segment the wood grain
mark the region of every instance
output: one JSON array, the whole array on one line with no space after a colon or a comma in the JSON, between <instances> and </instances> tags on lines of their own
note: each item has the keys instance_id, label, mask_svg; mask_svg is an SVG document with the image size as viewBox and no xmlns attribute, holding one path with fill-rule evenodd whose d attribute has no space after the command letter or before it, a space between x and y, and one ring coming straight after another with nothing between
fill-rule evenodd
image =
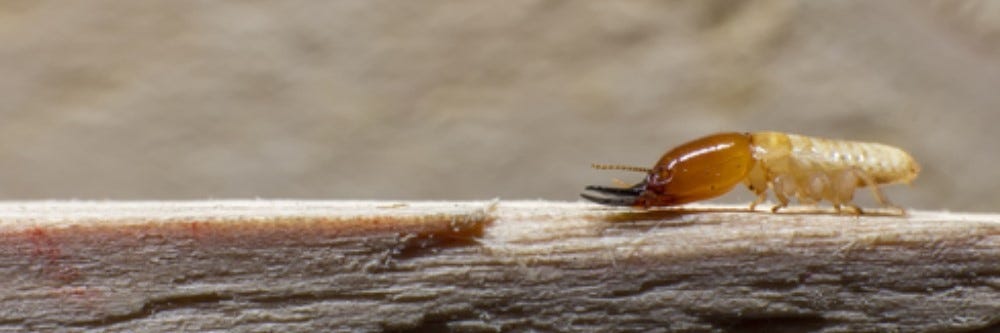
<instances>
[{"instance_id":1,"label":"wood grain","mask_svg":"<svg viewBox=\"0 0 1000 333\"><path fill-rule=\"evenodd\" d=\"M41 331L306 331L554 331L827 332L882 331L986 332L1000 329L1000 215L913 211L906 215L843 216L798 210L779 214L746 211L744 207L695 205L677 209L650 211L605 208L587 204L536 201L433 202L300 201L209 201L201 202L12 202L0 204L0 332Z\"/></svg>"}]
</instances>

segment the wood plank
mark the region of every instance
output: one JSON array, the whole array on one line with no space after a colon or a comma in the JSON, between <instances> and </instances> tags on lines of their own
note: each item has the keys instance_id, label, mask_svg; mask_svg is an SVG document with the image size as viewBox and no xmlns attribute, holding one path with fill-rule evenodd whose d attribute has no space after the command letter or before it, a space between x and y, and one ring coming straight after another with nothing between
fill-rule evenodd
<instances>
[{"instance_id":1,"label":"wood plank","mask_svg":"<svg viewBox=\"0 0 1000 333\"><path fill-rule=\"evenodd\" d=\"M879 215L847 216L792 210L788 213L746 212L745 207L698 205L655 211L612 209L589 204L537 201L430 202L313 201L208 201L196 202L0 202L0 332L37 331L284 331L351 330L374 331L719 331L916 331L959 332L1000 330L1000 215L913 211L906 216Z\"/></svg>"}]
</instances>

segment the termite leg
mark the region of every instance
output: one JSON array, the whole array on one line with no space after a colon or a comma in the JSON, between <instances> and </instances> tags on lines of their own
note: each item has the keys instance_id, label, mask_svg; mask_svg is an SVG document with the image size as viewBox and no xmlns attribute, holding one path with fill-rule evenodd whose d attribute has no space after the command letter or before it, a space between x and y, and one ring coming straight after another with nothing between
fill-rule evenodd
<instances>
[{"instance_id":1,"label":"termite leg","mask_svg":"<svg viewBox=\"0 0 1000 333\"><path fill-rule=\"evenodd\" d=\"M890 202L880 189L878 185L868 173L858 169L853 169L855 176L862 180L865 185L870 188L873 195L877 202L884 207L899 210L901 215L905 215L905 209ZM858 210L860 213L860 208Z\"/></svg>"},{"instance_id":2,"label":"termite leg","mask_svg":"<svg viewBox=\"0 0 1000 333\"><path fill-rule=\"evenodd\" d=\"M755 200L749 205L749 210L754 212L757 205L763 202L767 199L767 186L766 182L759 182L752 180L747 180L746 184L749 190L753 192L756 196Z\"/></svg>"},{"instance_id":3,"label":"termite leg","mask_svg":"<svg viewBox=\"0 0 1000 333\"><path fill-rule=\"evenodd\" d=\"M775 213L779 210L788 206L789 202L789 200L784 194L779 192L775 192L775 197L778 199L779 203L771 208L771 213Z\"/></svg>"},{"instance_id":4,"label":"termite leg","mask_svg":"<svg viewBox=\"0 0 1000 333\"><path fill-rule=\"evenodd\" d=\"M768 182L766 177L765 168L761 161L761 165L753 168L751 170L744 181L749 190L757 196L754 201L750 205L749 210L754 211L757 205L767 200Z\"/></svg>"},{"instance_id":5,"label":"termite leg","mask_svg":"<svg viewBox=\"0 0 1000 333\"><path fill-rule=\"evenodd\" d=\"M834 209L837 214L843 214L847 213L855 215L860 215L864 214L862 208L856 205L849 203L839 204L841 203L834 203L833 206ZM845 210L844 207L848 208L848 210Z\"/></svg>"},{"instance_id":6,"label":"termite leg","mask_svg":"<svg viewBox=\"0 0 1000 333\"><path fill-rule=\"evenodd\" d=\"M786 177L779 176L774 179L772 183L772 189L776 197L779 202L779 204L772 207L771 212L775 214L778 210L788 206L790 200L785 193L795 193L794 185L791 179L787 179Z\"/></svg>"},{"instance_id":7,"label":"termite leg","mask_svg":"<svg viewBox=\"0 0 1000 333\"><path fill-rule=\"evenodd\" d=\"M757 194L757 198L752 202L751 203L749 209L751 211L755 211L755 207L759 204L764 202L767 198L767 196L766 192L762 192Z\"/></svg>"}]
</instances>

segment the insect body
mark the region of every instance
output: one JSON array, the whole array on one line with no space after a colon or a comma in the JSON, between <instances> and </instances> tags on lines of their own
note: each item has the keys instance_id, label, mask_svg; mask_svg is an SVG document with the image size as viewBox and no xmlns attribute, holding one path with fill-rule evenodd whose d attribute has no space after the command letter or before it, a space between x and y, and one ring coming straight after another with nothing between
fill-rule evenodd
<instances>
[{"instance_id":1,"label":"insect body","mask_svg":"<svg viewBox=\"0 0 1000 333\"><path fill-rule=\"evenodd\" d=\"M605 195L597 196L582 192L582 197L591 201L608 205L648 207L677 205L716 197L726 193L741 182L758 196L750 205L751 210L767 198L767 190L771 189L780 204L772 207L773 212L788 205L791 197L797 198L800 202L814 204L826 199L839 212L844 205L861 212L852 202L855 188L869 186L877 201L884 206L891 206L877 186L885 184L908 183L915 179L919 171L919 166L910 155L901 149L883 144L826 139L776 132L758 132L754 133L720 133L701 138L684 144L668 152L651 169L616 165L594 165L600 169L613 169L647 172L645 180L631 187L623 188L589 186L585 189Z\"/></svg>"}]
</instances>

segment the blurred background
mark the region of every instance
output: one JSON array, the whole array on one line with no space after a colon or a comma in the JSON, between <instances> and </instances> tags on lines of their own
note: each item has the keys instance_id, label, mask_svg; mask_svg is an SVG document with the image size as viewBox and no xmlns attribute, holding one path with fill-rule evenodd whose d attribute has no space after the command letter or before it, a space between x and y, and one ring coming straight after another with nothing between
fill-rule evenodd
<instances>
[{"instance_id":1,"label":"blurred background","mask_svg":"<svg viewBox=\"0 0 1000 333\"><path fill-rule=\"evenodd\" d=\"M592 162L651 166L668 148L713 132L771 130L886 143L911 151L924 168L912 187L896 186L886 189L893 201L910 208L997 212L1000 199L1000 1L602 1L519 0L505 1L426 0L287 1L101 0L79 1L3 0L0 11L0 199L209 199L213 198L322 199L543 199L576 201L583 185L640 180L641 174L589 169ZM718 202L748 203L753 197L742 187Z\"/></svg>"}]
</instances>

